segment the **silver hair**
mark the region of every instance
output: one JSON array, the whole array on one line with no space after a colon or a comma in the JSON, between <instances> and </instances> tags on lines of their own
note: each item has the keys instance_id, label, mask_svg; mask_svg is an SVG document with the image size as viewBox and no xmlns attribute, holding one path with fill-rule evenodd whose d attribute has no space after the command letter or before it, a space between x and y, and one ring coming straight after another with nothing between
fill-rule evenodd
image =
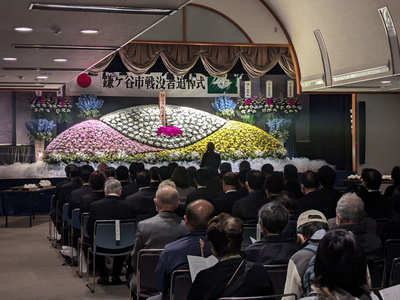
<instances>
[{"instance_id":1,"label":"silver hair","mask_svg":"<svg viewBox=\"0 0 400 300\"><path fill-rule=\"evenodd\" d=\"M361 221L365 214L364 209L364 204L360 197L359 197L354 193L347 193L342 196L337 203L336 212L344 222L357 224Z\"/></svg>"},{"instance_id":2,"label":"silver hair","mask_svg":"<svg viewBox=\"0 0 400 300\"><path fill-rule=\"evenodd\" d=\"M108 179L105 183L104 189L105 193L109 194L111 193L115 193L117 194L121 192L122 188L121 184L118 180L114 179Z\"/></svg>"}]
</instances>

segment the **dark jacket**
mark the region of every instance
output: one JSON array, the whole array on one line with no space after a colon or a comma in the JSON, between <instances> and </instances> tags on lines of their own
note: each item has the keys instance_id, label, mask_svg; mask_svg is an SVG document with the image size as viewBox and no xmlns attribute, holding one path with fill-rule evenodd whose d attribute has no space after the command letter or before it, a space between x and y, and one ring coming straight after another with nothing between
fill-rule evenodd
<instances>
[{"instance_id":1,"label":"dark jacket","mask_svg":"<svg viewBox=\"0 0 400 300\"><path fill-rule=\"evenodd\" d=\"M219 197L215 198L210 201L213 204L214 208L214 214L217 215L223 212L227 213L232 214L232 209L235 202L240 199L244 197L243 195L234 190L231 190Z\"/></svg>"},{"instance_id":2,"label":"dark jacket","mask_svg":"<svg viewBox=\"0 0 400 300\"><path fill-rule=\"evenodd\" d=\"M94 225L96 220L113 220L132 219L136 218L135 210L134 206L128 203L122 199L116 196L110 195L103 199L93 202L90 207L89 217L87 225L88 235L93 238L94 230Z\"/></svg>"},{"instance_id":3,"label":"dark jacket","mask_svg":"<svg viewBox=\"0 0 400 300\"><path fill-rule=\"evenodd\" d=\"M341 198L342 194L341 192L332 187L331 187L326 186L321 188L318 190L319 196L320 194L321 201L327 205L326 210L326 212L323 212L324 214L327 219L336 217L336 208L338 200Z\"/></svg>"},{"instance_id":4,"label":"dark jacket","mask_svg":"<svg viewBox=\"0 0 400 300\"><path fill-rule=\"evenodd\" d=\"M352 232L358 239L363 247L367 257L367 260L373 260L382 257L381 241L379 237L370 233L368 233L365 224L349 224L347 225L342 225L338 227Z\"/></svg>"},{"instance_id":5,"label":"dark jacket","mask_svg":"<svg viewBox=\"0 0 400 300\"><path fill-rule=\"evenodd\" d=\"M186 206L191 202L196 200L203 199L209 201L215 198L216 196L215 192L210 189L211 188L205 187L200 187L193 192L189 194L188 195L186 199Z\"/></svg>"},{"instance_id":6,"label":"dark jacket","mask_svg":"<svg viewBox=\"0 0 400 300\"><path fill-rule=\"evenodd\" d=\"M81 187L71 192L71 197L68 208L68 215L71 220L72 216L72 211L76 208L80 208L80 205L82 201L82 197L85 195L90 195L94 196L93 190L89 184L83 184Z\"/></svg>"},{"instance_id":7,"label":"dark jacket","mask_svg":"<svg viewBox=\"0 0 400 300\"><path fill-rule=\"evenodd\" d=\"M62 215L62 210L63 206L65 203L69 203L71 198L71 192L81 187L82 183L80 179L78 178L77 178L72 181L61 186L60 188L58 200L57 199L58 213L60 215Z\"/></svg>"},{"instance_id":8,"label":"dark jacket","mask_svg":"<svg viewBox=\"0 0 400 300\"><path fill-rule=\"evenodd\" d=\"M384 196L378 191L369 191L362 199L364 202L364 209L368 216L375 219L386 218L390 218L391 216L391 203L389 199Z\"/></svg>"},{"instance_id":9,"label":"dark jacket","mask_svg":"<svg viewBox=\"0 0 400 300\"><path fill-rule=\"evenodd\" d=\"M220 154L214 151L208 151L203 155L202 160L200 166L201 167L206 167L208 166L212 168L216 171L218 171L219 165L220 167L221 159Z\"/></svg>"},{"instance_id":10,"label":"dark jacket","mask_svg":"<svg viewBox=\"0 0 400 300\"><path fill-rule=\"evenodd\" d=\"M244 223L249 224L256 224L258 221L258 212L261 207L265 204L269 202L269 199L261 192L256 191L252 191L245 197L236 201L233 206L232 211L232 215L241 219Z\"/></svg>"},{"instance_id":11,"label":"dark jacket","mask_svg":"<svg viewBox=\"0 0 400 300\"><path fill-rule=\"evenodd\" d=\"M157 288L163 295L163 299L169 299L169 294L172 272L175 270L185 270L189 269L187 258L187 255L202 256L200 240L204 241L203 253L205 258L211 255L211 244L207 240L205 230L193 230L183 234L175 241L165 245L164 249L160 256L154 275L154 281Z\"/></svg>"},{"instance_id":12,"label":"dark jacket","mask_svg":"<svg viewBox=\"0 0 400 300\"><path fill-rule=\"evenodd\" d=\"M289 238L281 234L279 235L268 236L264 236L261 240L248 246L244 253L244 258L252 262L258 262L264 265L287 264L292 255L299 250L300 244L293 239Z\"/></svg>"},{"instance_id":13,"label":"dark jacket","mask_svg":"<svg viewBox=\"0 0 400 300\"><path fill-rule=\"evenodd\" d=\"M138 192L127 197L126 196L126 201L134 206L137 214L148 214L150 210L151 209L155 207L154 201L155 195L155 191L153 190L149 187L144 187L138 190Z\"/></svg>"},{"instance_id":14,"label":"dark jacket","mask_svg":"<svg viewBox=\"0 0 400 300\"><path fill-rule=\"evenodd\" d=\"M246 261L238 268L242 261L242 258L232 258L227 260L221 261L212 267L201 271L197 275L192 285L187 299L194 300L214 300L220 298L223 294L224 290L231 278L237 269L236 277L232 280L231 285L241 275L244 273ZM238 297L268 295L274 295L274 290L270 278L267 272L261 264L255 263L254 264L241 285L231 294L225 296Z\"/></svg>"},{"instance_id":15,"label":"dark jacket","mask_svg":"<svg viewBox=\"0 0 400 300\"><path fill-rule=\"evenodd\" d=\"M304 197L304 195L301 190L300 184L297 181L293 180L288 180L285 185L283 190L289 192L293 194L296 198L297 199Z\"/></svg>"},{"instance_id":16,"label":"dark jacket","mask_svg":"<svg viewBox=\"0 0 400 300\"><path fill-rule=\"evenodd\" d=\"M130 183L129 183L123 186L122 185L122 189L121 198L123 199L127 199L125 198L137 192L138 191L138 187L136 183L134 182Z\"/></svg>"},{"instance_id":17,"label":"dark jacket","mask_svg":"<svg viewBox=\"0 0 400 300\"><path fill-rule=\"evenodd\" d=\"M87 194L83 196L82 195L82 200L80 204L80 221L81 219L82 214L90 211L90 207L92 202L100 200L104 198L105 196L105 195L104 191L94 191L93 194Z\"/></svg>"}]
</instances>

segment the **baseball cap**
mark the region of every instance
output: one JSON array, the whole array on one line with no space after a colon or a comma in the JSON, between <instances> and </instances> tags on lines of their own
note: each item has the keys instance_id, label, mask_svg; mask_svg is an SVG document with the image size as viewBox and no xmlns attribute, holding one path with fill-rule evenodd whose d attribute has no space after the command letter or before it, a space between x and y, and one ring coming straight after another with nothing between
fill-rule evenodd
<instances>
[{"instance_id":1,"label":"baseball cap","mask_svg":"<svg viewBox=\"0 0 400 300\"><path fill-rule=\"evenodd\" d=\"M314 222L320 222L327 223L327 220L323 213L317 210L309 210L304 212L299 216L299 217L297 221L297 229L303 225L307 223Z\"/></svg>"}]
</instances>

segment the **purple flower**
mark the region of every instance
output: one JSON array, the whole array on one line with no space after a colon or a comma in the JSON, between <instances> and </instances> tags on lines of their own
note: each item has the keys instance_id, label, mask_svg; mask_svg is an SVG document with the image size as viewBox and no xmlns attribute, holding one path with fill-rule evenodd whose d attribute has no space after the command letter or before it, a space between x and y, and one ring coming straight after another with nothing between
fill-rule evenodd
<instances>
[{"instance_id":1,"label":"purple flower","mask_svg":"<svg viewBox=\"0 0 400 300\"><path fill-rule=\"evenodd\" d=\"M157 135L161 135L162 134L170 136L170 137L178 135L182 135L182 132L178 127L174 126L169 126L171 127L165 126L161 126L163 127L159 127L157 131Z\"/></svg>"}]
</instances>

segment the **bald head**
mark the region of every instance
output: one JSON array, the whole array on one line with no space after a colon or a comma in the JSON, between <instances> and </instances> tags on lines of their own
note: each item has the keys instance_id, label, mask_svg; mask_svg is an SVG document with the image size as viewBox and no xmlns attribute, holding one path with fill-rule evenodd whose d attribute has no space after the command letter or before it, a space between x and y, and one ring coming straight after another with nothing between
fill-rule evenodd
<instances>
[{"instance_id":1,"label":"bald head","mask_svg":"<svg viewBox=\"0 0 400 300\"><path fill-rule=\"evenodd\" d=\"M179 195L176 189L170 186L164 186L160 188L159 188L156 193L156 197L158 209L160 211L165 210L174 211L177 206L179 202Z\"/></svg>"},{"instance_id":2,"label":"bald head","mask_svg":"<svg viewBox=\"0 0 400 300\"><path fill-rule=\"evenodd\" d=\"M205 200L197 200L190 203L189 204L186 209L186 215L185 219L188 226L192 229L200 230L203 229L207 229L208 221L211 219L214 209L213 205L209 202Z\"/></svg>"}]
</instances>

